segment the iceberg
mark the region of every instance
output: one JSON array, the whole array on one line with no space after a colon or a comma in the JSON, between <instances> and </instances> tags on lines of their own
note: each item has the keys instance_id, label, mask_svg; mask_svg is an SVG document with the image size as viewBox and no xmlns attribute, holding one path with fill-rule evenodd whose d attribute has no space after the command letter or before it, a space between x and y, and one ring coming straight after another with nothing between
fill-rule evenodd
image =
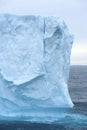
<instances>
[{"instance_id":1,"label":"iceberg","mask_svg":"<svg viewBox=\"0 0 87 130\"><path fill-rule=\"evenodd\" d=\"M9 117L16 116L24 116L28 115L30 116L34 116L34 117L38 115L37 113L44 113L42 114L45 118L47 111L51 110L51 112L56 109L56 111L63 108L72 108L73 106L68 90L69 69L70 65L70 57L73 40L73 36L70 34L66 25L60 18L51 16L50 17L32 16L21 16L6 14L0 14L0 116L5 116Z\"/></svg>"}]
</instances>

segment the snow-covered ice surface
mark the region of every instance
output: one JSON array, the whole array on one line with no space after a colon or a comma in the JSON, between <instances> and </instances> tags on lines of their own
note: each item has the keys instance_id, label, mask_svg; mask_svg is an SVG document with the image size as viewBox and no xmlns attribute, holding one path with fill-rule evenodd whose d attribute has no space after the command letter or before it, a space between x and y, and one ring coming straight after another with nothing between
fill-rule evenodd
<instances>
[{"instance_id":1,"label":"snow-covered ice surface","mask_svg":"<svg viewBox=\"0 0 87 130\"><path fill-rule=\"evenodd\" d=\"M53 117L55 111L59 111L58 115L60 112L59 108L72 108L73 104L69 95L68 88L67 86L69 77L70 57L73 40L73 36L70 34L66 25L63 21L56 17L52 17L30 16L20 16L4 14L0 14L0 115L9 117L14 116L18 117L21 116L34 116L34 117L38 115L41 116L49 116L51 111Z\"/></svg>"}]
</instances>

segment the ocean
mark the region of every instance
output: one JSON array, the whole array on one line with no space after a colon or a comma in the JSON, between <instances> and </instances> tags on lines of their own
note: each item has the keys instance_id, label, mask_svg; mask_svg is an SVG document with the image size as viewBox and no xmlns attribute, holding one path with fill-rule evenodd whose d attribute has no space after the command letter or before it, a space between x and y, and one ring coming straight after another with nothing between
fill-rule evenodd
<instances>
[{"instance_id":1,"label":"ocean","mask_svg":"<svg viewBox=\"0 0 87 130\"><path fill-rule=\"evenodd\" d=\"M73 109L69 109L68 112L68 113L65 118L58 120L53 121L55 122L46 122L42 123L41 121L40 123L25 121L0 121L0 130L87 130L87 66L71 66L70 71L70 75L69 82L68 87L69 85L69 92L71 97L74 104L74 105Z\"/></svg>"}]
</instances>

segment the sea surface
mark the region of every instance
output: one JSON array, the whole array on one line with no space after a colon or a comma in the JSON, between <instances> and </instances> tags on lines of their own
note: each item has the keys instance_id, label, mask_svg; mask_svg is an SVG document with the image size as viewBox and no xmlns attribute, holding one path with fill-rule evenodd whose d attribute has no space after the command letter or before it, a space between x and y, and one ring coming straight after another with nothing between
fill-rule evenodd
<instances>
[{"instance_id":1,"label":"sea surface","mask_svg":"<svg viewBox=\"0 0 87 130\"><path fill-rule=\"evenodd\" d=\"M70 95L74 104L74 108L73 109L69 109L65 117L60 119L56 119L52 122L48 121L49 122L43 122L45 123L39 122L40 123L26 121L20 120L22 121L0 121L0 130L87 130L87 66L71 66L70 71L69 86L68 84L69 88Z\"/></svg>"}]
</instances>

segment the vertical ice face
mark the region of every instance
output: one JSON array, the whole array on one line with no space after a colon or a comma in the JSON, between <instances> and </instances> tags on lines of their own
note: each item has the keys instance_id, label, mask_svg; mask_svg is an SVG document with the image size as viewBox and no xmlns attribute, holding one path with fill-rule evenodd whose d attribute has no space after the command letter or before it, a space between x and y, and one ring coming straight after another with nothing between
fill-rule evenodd
<instances>
[{"instance_id":1,"label":"vertical ice face","mask_svg":"<svg viewBox=\"0 0 87 130\"><path fill-rule=\"evenodd\" d=\"M26 111L26 109L39 108L68 108L73 106L73 104L71 100L68 92L68 88L67 86L69 75L70 57L73 38L68 31L67 27L64 22L59 19L60 18L52 17L29 16L24 16L4 15L0 15L0 110L3 113L7 111L13 111L23 109Z\"/></svg>"}]
</instances>

